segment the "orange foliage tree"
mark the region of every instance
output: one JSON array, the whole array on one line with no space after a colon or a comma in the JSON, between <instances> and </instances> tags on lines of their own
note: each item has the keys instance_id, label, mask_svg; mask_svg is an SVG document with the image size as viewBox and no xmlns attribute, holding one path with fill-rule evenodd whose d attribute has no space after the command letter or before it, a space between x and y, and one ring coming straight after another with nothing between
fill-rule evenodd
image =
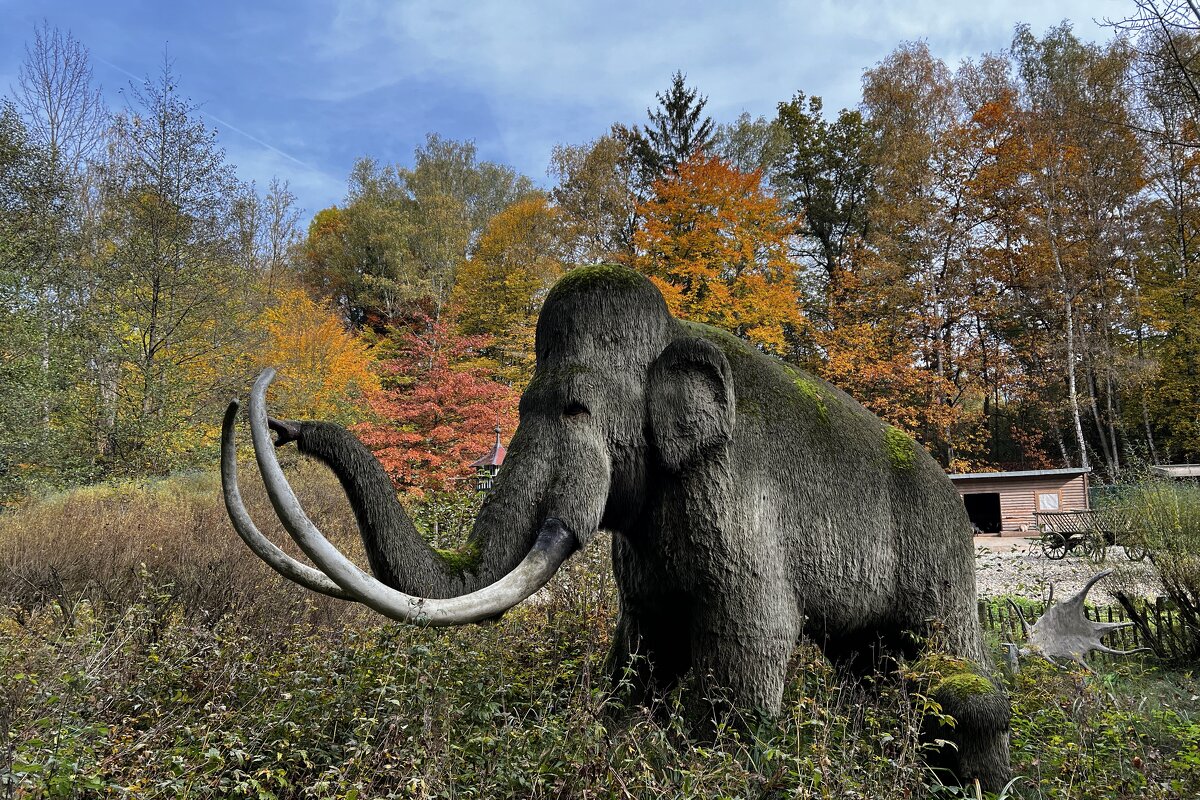
<instances>
[{"instance_id":1,"label":"orange foliage tree","mask_svg":"<svg viewBox=\"0 0 1200 800\"><path fill-rule=\"evenodd\" d=\"M786 354L804 322L799 310L793 265L788 257L787 237L795 230L795 222L782 213L778 200L763 191L759 172L741 173L720 158L698 153L679 164L677 172L667 174L653 185L654 196L637 207L642 223L633 240L638 254L634 264L658 285L674 315L724 328L775 354Z\"/></svg>"},{"instance_id":2,"label":"orange foliage tree","mask_svg":"<svg viewBox=\"0 0 1200 800\"><path fill-rule=\"evenodd\" d=\"M258 324L266 337L258 356L258 367L275 366L280 375L274 386L273 407L285 417L337 420L346 419L363 406L365 397L379 389L379 379L372 370L374 358L364 342L345 329L337 314L313 301L302 288L283 291L274 304L263 312Z\"/></svg>"},{"instance_id":3,"label":"orange foliage tree","mask_svg":"<svg viewBox=\"0 0 1200 800\"><path fill-rule=\"evenodd\" d=\"M906 329L916 325L915 318L891 308L878 298L879 288L867 285L858 273L843 271L829 295L828 324L814 331L814 338L824 357L817 370L823 377L846 391L873 411L904 430L915 433L928 427L946 424L951 415L950 409L936 402L936 398L948 390L937 377L919 366L914 338Z\"/></svg>"},{"instance_id":4,"label":"orange foliage tree","mask_svg":"<svg viewBox=\"0 0 1200 800\"><path fill-rule=\"evenodd\" d=\"M486 337L458 336L444 316L441 321L426 319L420 329L398 333L394 342L395 353L379 363L385 387L371 396L369 401L377 420L359 424L352 429L375 454L400 492L417 501L430 492L454 492L469 486L474 473L468 465L488 451L494 442L494 429L499 424L504 440L510 438L516 426L519 395L513 388L488 378L483 368L462 363L489 344Z\"/></svg>"}]
</instances>

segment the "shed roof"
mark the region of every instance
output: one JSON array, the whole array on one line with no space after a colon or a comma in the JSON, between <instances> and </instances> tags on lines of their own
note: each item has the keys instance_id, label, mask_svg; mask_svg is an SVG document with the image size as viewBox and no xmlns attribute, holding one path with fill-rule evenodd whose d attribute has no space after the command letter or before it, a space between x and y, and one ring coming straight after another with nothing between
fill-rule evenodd
<instances>
[{"instance_id":1,"label":"shed roof","mask_svg":"<svg viewBox=\"0 0 1200 800\"><path fill-rule=\"evenodd\" d=\"M1151 471L1159 477L1176 478L1187 478L1200 477L1200 464L1179 464L1177 465L1156 465L1151 467Z\"/></svg>"},{"instance_id":2,"label":"shed roof","mask_svg":"<svg viewBox=\"0 0 1200 800\"><path fill-rule=\"evenodd\" d=\"M986 479L1024 479L1044 477L1079 475L1089 473L1090 469L1076 468L1067 468L1063 469L1035 470L999 472L965 473L949 474L948 476L951 480Z\"/></svg>"}]
</instances>

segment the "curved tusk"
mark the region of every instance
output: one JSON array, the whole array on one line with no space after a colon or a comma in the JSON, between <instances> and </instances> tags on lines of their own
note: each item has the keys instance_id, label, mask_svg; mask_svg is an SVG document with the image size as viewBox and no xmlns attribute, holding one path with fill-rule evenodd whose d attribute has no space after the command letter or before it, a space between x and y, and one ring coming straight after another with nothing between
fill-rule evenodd
<instances>
[{"instance_id":1,"label":"curved tusk","mask_svg":"<svg viewBox=\"0 0 1200 800\"><path fill-rule=\"evenodd\" d=\"M531 595L547 582L578 546L578 538L558 519L546 519L534 545L519 565L498 581L477 591L454 598L432 599L412 596L391 588L363 572L334 547L310 520L284 476L276 458L267 420L265 394L276 372L269 368L260 374L251 392L249 403L250 422L256 457L270 499L285 528L300 547L319 568L354 599L384 615L399 621L432 626L450 626L482 621L499 615Z\"/></svg>"},{"instance_id":2,"label":"curved tusk","mask_svg":"<svg viewBox=\"0 0 1200 800\"><path fill-rule=\"evenodd\" d=\"M236 452L234 440L234 423L240 404L235 398L229 405L224 416L221 441L221 472L223 493L227 512L235 530L250 549L271 567L286 578L311 590L340 599L353 599L346 592L323 573L290 557L260 532L255 525L243 503L238 486Z\"/></svg>"}]
</instances>

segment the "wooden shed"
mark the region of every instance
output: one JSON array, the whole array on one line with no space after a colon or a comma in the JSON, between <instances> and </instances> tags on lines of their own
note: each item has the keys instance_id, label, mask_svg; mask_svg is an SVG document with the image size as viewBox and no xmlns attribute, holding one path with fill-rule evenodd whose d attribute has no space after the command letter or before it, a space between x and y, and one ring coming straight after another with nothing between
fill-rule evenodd
<instances>
[{"instance_id":1,"label":"wooden shed","mask_svg":"<svg viewBox=\"0 0 1200 800\"><path fill-rule=\"evenodd\" d=\"M1000 535L1020 535L1036 529L1035 512L1084 510L1089 508L1088 471L1081 469L1054 469L1005 472L949 474L950 478L962 497L969 516L979 532Z\"/></svg>"}]
</instances>

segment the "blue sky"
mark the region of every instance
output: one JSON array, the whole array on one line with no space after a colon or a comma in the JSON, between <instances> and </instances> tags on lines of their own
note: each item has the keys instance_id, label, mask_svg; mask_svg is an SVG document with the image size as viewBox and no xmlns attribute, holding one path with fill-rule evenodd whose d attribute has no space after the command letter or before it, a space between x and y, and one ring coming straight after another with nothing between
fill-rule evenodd
<instances>
[{"instance_id":1,"label":"blue sky","mask_svg":"<svg viewBox=\"0 0 1200 800\"><path fill-rule=\"evenodd\" d=\"M200 106L242 177L265 185L273 175L288 180L308 214L341 200L350 166L361 155L407 164L427 132L476 141L481 158L506 163L544 184L551 149L556 143L581 144L605 132L613 122L638 123L677 68L710 99L707 109L719 123L743 113L772 116L777 103L799 91L823 96L829 110L857 104L862 71L880 61L902 40L925 39L948 64L1006 47L1018 22L1029 23L1037 34L1067 18L1083 40L1106 40L1112 33L1099 23L1131 13L1133 0L975 0L922 0L716 3L705 0L641 2L467 2L260 0L193 2L131 2L67 0L0 0L0 91L9 95L34 27L41 19L70 32L90 49L95 76L113 108L125 104L118 91L136 77L158 73L166 46L185 94Z\"/></svg>"}]
</instances>

